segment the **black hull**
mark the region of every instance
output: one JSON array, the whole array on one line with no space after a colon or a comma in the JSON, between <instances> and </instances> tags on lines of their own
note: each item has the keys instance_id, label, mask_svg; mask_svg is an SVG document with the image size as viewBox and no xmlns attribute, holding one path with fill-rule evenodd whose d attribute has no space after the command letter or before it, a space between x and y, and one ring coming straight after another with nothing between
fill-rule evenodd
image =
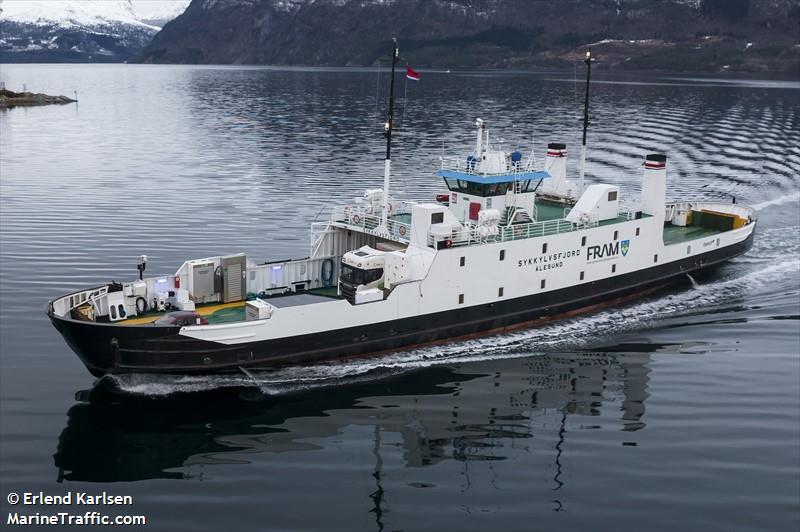
<instances>
[{"instance_id":1,"label":"black hull","mask_svg":"<svg viewBox=\"0 0 800 532\"><path fill-rule=\"evenodd\" d=\"M530 326L571 313L590 310L642 295L675 282L685 282L685 275L711 269L732 258L748 251L753 244L754 230L745 241L696 256L604 280L586 283L555 291L442 312L356 327L273 340L226 346L179 335L180 327L128 326L77 321L49 315L53 323L92 374L98 376L111 373L217 373L237 371L241 368L273 368L278 366L354 357L454 339L489 334L515 328Z\"/></svg>"}]
</instances>

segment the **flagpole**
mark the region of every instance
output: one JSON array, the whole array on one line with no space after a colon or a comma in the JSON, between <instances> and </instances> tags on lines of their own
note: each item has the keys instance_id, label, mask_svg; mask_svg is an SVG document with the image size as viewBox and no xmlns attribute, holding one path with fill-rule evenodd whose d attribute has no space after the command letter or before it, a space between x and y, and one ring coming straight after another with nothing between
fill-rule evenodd
<instances>
[{"instance_id":1,"label":"flagpole","mask_svg":"<svg viewBox=\"0 0 800 532\"><path fill-rule=\"evenodd\" d=\"M586 54L585 62L587 66L587 72L583 122L583 130L581 156L579 171L579 195L582 195L584 191L584 180L587 138L587 133L589 122L589 92L590 82L591 64L592 60L591 55L591 49L589 49Z\"/></svg>"},{"instance_id":2,"label":"flagpole","mask_svg":"<svg viewBox=\"0 0 800 532\"><path fill-rule=\"evenodd\" d=\"M404 88L403 105L403 109L402 124L405 125L405 120L407 105L407 94L408 80L408 76L406 76L404 80Z\"/></svg>"},{"instance_id":3,"label":"flagpole","mask_svg":"<svg viewBox=\"0 0 800 532\"><path fill-rule=\"evenodd\" d=\"M388 226L388 215L390 206L389 201L390 177L391 155L391 140L393 124L394 89L395 73L395 69L398 58L399 52L397 44L397 39L393 37L392 62L390 85L389 106L387 116L387 120L385 124L386 148L383 193L383 205L381 221L381 225L376 231L389 235Z\"/></svg>"}]
</instances>

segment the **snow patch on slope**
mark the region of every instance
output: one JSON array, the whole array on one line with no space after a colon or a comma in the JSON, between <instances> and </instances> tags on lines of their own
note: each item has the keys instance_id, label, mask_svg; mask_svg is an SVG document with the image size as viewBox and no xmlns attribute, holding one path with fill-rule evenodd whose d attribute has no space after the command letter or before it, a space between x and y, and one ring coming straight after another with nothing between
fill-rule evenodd
<instances>
[{"instance_id":1,"label":"snow patch on slope","mask_svg":"<svg viewBox=\"0 0 800 532\"><path fill-rule=\"evenodd\" d=\"M126 25L150 31L154 33L158 31L159 27L143 23L137 17L130 0L5 0L0 3L0 21L41 26L57 26L63 28L84 28Z\"/></svg>"}]
</instances>

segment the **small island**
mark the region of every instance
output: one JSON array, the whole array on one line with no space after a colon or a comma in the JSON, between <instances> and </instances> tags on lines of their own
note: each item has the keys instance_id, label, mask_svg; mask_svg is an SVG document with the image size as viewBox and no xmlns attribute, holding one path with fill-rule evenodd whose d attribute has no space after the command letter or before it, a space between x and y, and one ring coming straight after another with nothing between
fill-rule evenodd
<instances>
[{"instance_id":1,"label":"small island","mask_svg":"<svg viewBox=\"0 0 800 532\"><path fill-rule=\"evenodd\" d=\"M34 106L56 104L62 104L73 103L78 100L72 99L65 96L52 96L40 93L22 92L15 92L5 89L0 89L0 108L9 108L17 106Z\"/></svg>"}]
</instances>

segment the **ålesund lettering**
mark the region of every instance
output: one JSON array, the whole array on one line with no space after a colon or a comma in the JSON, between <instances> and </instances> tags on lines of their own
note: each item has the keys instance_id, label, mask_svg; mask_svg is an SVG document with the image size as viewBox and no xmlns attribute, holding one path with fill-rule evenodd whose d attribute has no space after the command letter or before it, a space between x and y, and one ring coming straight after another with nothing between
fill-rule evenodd
<instances>
[{"instance_id":1,"label":"\u00e5lesund lettering","mask_svg":"<svg viewBox=\"0 0 800 532\"><path fill-rule=\"evenodd\" d=\"M562 267L565 259L581 255L580 254L581 249L546 254L536 257L531 257L518 260L518 267L529 266L534 266L536 272L545 271Z\"/></svg>"}]
</instances>

